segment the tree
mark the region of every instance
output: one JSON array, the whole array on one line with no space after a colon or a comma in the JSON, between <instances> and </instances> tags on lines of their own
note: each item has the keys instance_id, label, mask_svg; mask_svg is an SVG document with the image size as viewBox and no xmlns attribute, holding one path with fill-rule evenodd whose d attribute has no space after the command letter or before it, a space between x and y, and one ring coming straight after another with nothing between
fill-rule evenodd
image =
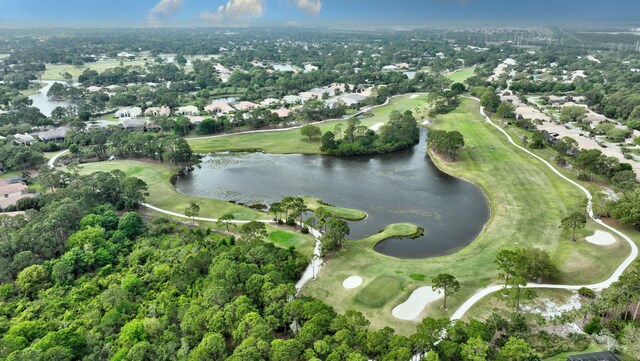
<instances>
[{"instance_id":1,"label":"tree","mask_svg":"<svg viewBox=\"0 0 640 361\"><path fill-rule=\"evenodd\" d=\"M586 108L579 106L564 106L560 114L560 119L563 123L574 122L579 122L583 119L587 112Z\"/></svg>"},{"instance_id":2,"label":"tree","mask_svg":"<svg viewBox=\"0 0 640 361\"><path fill-rule=\"evenodd\" d=\"M230 221L234 220L235 216L231 213L227 213L218 218L218 220L215 224L219 227L225 226L227 231L228 233L229 231L229 226L231 223Z\"/></svg>"},{"instance_id":3,"label":"tree","mask_svg":"<svg viewBox=\"0 0 640 361\"><path fill-rule=\"evenodd\" d=\"M192 218L192 222L195 222L195 217L197 217L199 213L200 209L200 207L197 203L193 202L191 203L190 203L188 207L185 208L185 213L184 211L185 216Z\"/></svg>"},{"instance_id":4,"label":"tree","mask_svg":"<svg viewBox=\"0 0 640 361\"><path fill-rule=\"evenodd\" d=\"M488 89L482 94L480 98L481 102L481 105L487 110L491 112L496 112L498 107L501 103L500 97L494 92L492 90Z\"/></svg>"},{"instance_id":5,"label":"tree","mask_svg":"<svg viewBox=\"0 0 640 361\"><path fill-rule=\"evenodd\" d=\"M534 354L533 351L526 341L520 338L513 337L509 337L509 339L504 346L503 345L498 354L498 359L506 361L529 361Z\"/></svg>"},{"instance_id":6,"label":"tree","mask_svg":"<svg viewBox=\"0 0 640 361\"><path fill-rule=\"evenodd\" d=\"M640 225L640 188L636 187L634 191L624 193L618 201L614 202L611 208L611 215L620 220L621 223L628 224L636 226Z\"/></svg>"},{"instance_id":7,"label":"tree","mask_svg":"<svg viewBox=\"0 0 640 361\"><path fill-rule=\"evenodd\" d=\"M456 292L460 290L460 285L456 278L450 274L442 273L432 278L432 288L434 292L438 289L442 289L444 293L443 309L447 309L446 302L447 296Z\"/></svg>"},{"instance_id":8,"label":"tree","mask_svg":"<svg viewBox=\"0 0 640 361\"><path fill-rule=\"evenodd\" d=\"M503 102L501 102L496 111L496 115L504 119L515 119L515 107L511 102L507 101Z\"/></svg>"},{"instance_id":9,"label":"tree","mask_svg":"<svg viewBox=\"0 0 640 361\"><path fill-rule=\"evenodd\" d=\"M575 236L577 228L584 228L586 224L587 219L583 212L579 211L575 211L561 219L561 228L568 229L572 230L572 241L576 243L576 238Z\"/></svg>"},{"instance_id":10,"label":"tree","mask_svg":"<svg viewBox=\"0 0 640 361\"><path fill-rule=\"evenodd\" d=\"M46 288L49 280L49 275L47 271L44 266L40 265L32 265L28 267L23 269L18 275L16 279L16 285L21 291L30 296L35 295L38 291Z\"/></svg>"},{"instance_id":11,"label":"tree","mask_svg":"<svg viewBox=\"0 0 640 361\"><path fill-rule=\"evenodd\" d=\"M226 344L222 335L218 333L206 333L201 341L189 354L188 361L196 361L219 360L224 359L226 355Z\"/></svg>"},{"instance_id":12,"label":"tree","mask_svg":"<svg viewBox=\"0 0 640 361\"><path fill-rule=\"evenodd\" d=\"M142 217L138 213L134 212L126 212L121 218L118 225L118 230L122 232L127 238L132 239L143 233L144 223Z\"/></svg>"},{"instance_id":13,"label":"tree","mask_svg":"<svg viewBox=\"0 0 640 361\"><path fill-rule=\"evenodd\" d=\"M319 126L310 124L309 124L302 126L300 130L301 135L306 136L311 140L314 137L322 135L322 132Z\"/></svg>"},{"instance_id":14,"label":"tree","mask_svg":"<svg viewBox=\"0 0 640 361\"><path fill-rule=\"evenodd\" d=\"M240 234L244 237L251 239L261 239L267 236L267 232L266 227L264 223L253 220L241 226L240 230Z\"/></svg>"},{"instance_id":15,"label":"tree","mask_svg":"<svg viewBox=\"0 0 640 361\"><path fill-rule=\"evenodd\" d=\"M514 276L509 280L508 284L510 287L509 292L515 304L516 309L515 311L517 314L520 310L520 306L521 300L526 299L533 299L537 296L534 290L525 288L522 288L528 284L525 278L521 276Z\"/></svg>"},{"instance_id":16,"label":"tree","mask_svg":"<svg viewBox=\"0 0 640 361\"><path fill-rule=\"evenodd\" d=\"M488 344L483 340L479 337L473 337L468 339L466 343L461 346L461 355L464 361L482 361L486 360L488 352Z\"/></svg>"},{"instance_id":17,"label":"tree","mask_svg":"<svg viewBox=\"0 0 640 361\"><path fill-rule=\"evenodd\" d=\"M328 132L325 132L321 139L321 151L326 152L336 149L337 145L334 133L330 131L326 131Z\"/></svg>"},{"instance_id":18,"label":"tree","mask_svg":"<svg viewBox=\"0 0 640 361\"><path fill-rule=\"evenodd\" d=\"M622 345L622 349L627 353L637 359L640 359L640 327L636 326L632 324L628 324L624 329L622 339L621 341Z\"/></svg>"},{"instance_id":19,"label":"tree","mask_svg":"<svg viewBox=\"0 0 640 361\"><path fill-rule=\"evenodd\" d=\"M503 271L500 275L505 281L505 286L508 284L510 276L516 274L517 270L520 268L523 261L519 254L513 251L504 249L500 251L496 256L495 262L499 271Z\"/></svg>"}]
</instances>

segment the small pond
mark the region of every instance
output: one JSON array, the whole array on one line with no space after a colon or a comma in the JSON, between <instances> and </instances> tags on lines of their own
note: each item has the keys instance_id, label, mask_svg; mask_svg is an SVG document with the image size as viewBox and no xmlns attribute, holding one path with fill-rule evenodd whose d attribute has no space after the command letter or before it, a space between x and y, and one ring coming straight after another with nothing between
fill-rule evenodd
<instances>
[{"instance_id":1,"label":"small pond","mask_svg":"<svg viewBox=\"0 0 640 361\"><path fill-rule=\"evenodd\" d=\"M351 222L351 239L360 239L377 232L390 224L406 222L415 224L425 228L425 235L416 239L394 238L380 242L375 249L383 254L404 258L424 258L452 253L470 243L479 233L488 219L490 211L487 198L478 186L442 172L432 163L425 150L426 130L421 130L421 142L411 150L381 156L341 158L316 155L279 155L255 153L245 154L218 154L205 157L200 168L176 180L176 187L179 192L195 196L215 198L251 204L275 202L286 196L310 195L337 206L360 209L368 213L368 217L363 221Z\"/></svg>"}]
</instances>

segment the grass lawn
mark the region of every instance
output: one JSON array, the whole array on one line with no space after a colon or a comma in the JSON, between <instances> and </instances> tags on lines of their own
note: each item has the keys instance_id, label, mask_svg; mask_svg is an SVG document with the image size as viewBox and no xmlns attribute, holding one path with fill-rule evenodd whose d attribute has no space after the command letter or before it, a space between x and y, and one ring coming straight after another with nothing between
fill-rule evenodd
<instances>
[{"instance_id":1,"label":"grass lawn","mask_svg":"<svg viewBox=\"0 0 640 361\"><path fill-rule=\"evenodd\" d=\"M61 75L66 72L70 73L73 77L74 82L78 81L78 76L86 69L96 70L99 74L100 73L106 70L120 66L120 60L110 60L106 61L100 61L91 63L87 63L79 67L66 64L45 64L46 68L41 77L44 80L54 80L63 81L66 79ZM123 66L144 66L145 61L140 59L133 60L122 60Z\"/></svg>"},{"instance_id":2,"label":"grass lawn","mask_svg":"<svg viewBox=\"0 0 640 361\"><path fill-rule=\"evenodd\" d=\"M268 235L268 239L272 242L284 248L294 247L298 247L305 242L304 236L303 238L301 234L288 231L281 230L277 229L279 230L274 230Z\"/></svg>"},{"instance_id":3,"label":"grass lawn","mask_svg":"<svg viewBox=\"0 0 640 361\"><path fill-rule=\"evenodd\" d=\"M464 136L466 145L458 162L449 163L435 157L434 162L446 172L472 181L484 189L491 202L491 217L483 231L474 242L454 254L426 259L399 259L374 252L373 247L384 235L375 235L361 241L349 241L344 248L330 259L317 279L309 283L303 290L305 294L319 298L329 303L340 313L352 308L360 311L371 320L372 327L391 326L404 335L414 331L416 323L411 321L400 321L391 316L391 309L406 299L415 288L427 285L433 276L445 272L454 275L461 284L461 291L448 298L449 310L444 311L435 303L428 306L421 316L448 317L469 297L479 289L498 281L494 262L495 254L504 247L533 246L545 248L555 260L562 261L560 282L567 283L597 282L609 276L625 256L624 250L610 249L581 242L574 243L567 241L567 235L559 226L561 218L571 210L580 207L583 195L579 190L560 178L540 162L509 144L500 132L485 122L478 112L478 102L463 98L461 106L449 114L440 116L433 124L434 128L460 131ZM355 302L353 290L345 290L340 283L347 277L356 274L371 280L383 275L396 274L405 286L382 307L373 311ZM425 275L424 280L415 280L411 275ZM589 274L580 274L590 266ZM590 224L591 229L595 229L596 224ZM580 260L573 259L579 254Z\"/></svg>"},{"instance_id":4,"label":"grass lawn","mask_svg":"<svg viewBox=\"0 0 640 361\"><path fill-rule=\"evenodd\" d=\"M98 171L109 171L117 169L121 170L129 176L134 176L143 180L147 183L149 191L148 203L160 208L179 213L184 213L185 208L193 201L200 206L200 217L215 218L227 213L232 213L238 220L267 219L267 215L249 208L233 204L225 201L207 198L200 198L178 193L170 182L170 177L178 171L177 167L170 166L165 164L148 163L132 160L118 160L112 161L82 164L81 174L89 174Z\"/></svg>"},{"instance_id":5,"label":"grass lawn","mask_svg":"<svg viewBox=\"0 0 640 361\"><path fill-rule=\"evenodd\" d=\"M470 77L474 75L474 67L466 67L468 68L463 68L448 74L446 74L446 77L450 79L451 81L456 82L463 82Z\"/></svg>"},{"instance_id":6,"label":"grass lawn","mask_svg":"<svg viewBox=\"0 0 640 361\"><path fill-rule=\"evenodd\" d=\"M376 308L383 306L384 304L401 290L402 284L398 278L393 276L381 276L376 278L368 284L362 289L358 293L355 298L357 302L367 307Z\"/></svg>"},{"instance_id":7,"label":"grass lawn","mask_svg":"<svg viewBox=\"0 0 640 361\"><path fill-rule=\"evenodd\" d=\"M44 87L44 84L42 83L30 83L28 89L20 91L21 94L28 97L29 96L36 94Z\"/></svg>"},{"instance_id":8,"label":"grass lawn","mask_svg":"<svg viewBox=\"0 0 640 361\"><path fill-rule=\"evenodd\" d=\"M194 152L201 153L208 153L228 150L232 151L253 150L257 149L268 153L291 154L320 154L320 137L310 140L300 134L300 129L290 129L292 130L220 136L195 140L188 140ZM425 102L427 94L420 95L404 95L392 99L389 104L373 109L374 116L361 119L362 125L371 126L377 123L386 123L392 110L411 110L419 121L426 116ZM343 130L346 126L347 120L332 120L319 125L323 133L333 129L336 124L343 123Z\"/></svg>"},{"instance_id":9,"label":"grass lawn","mask_svg":"<svg viewBox=\"0 0 640 361\"><path fill-rule=\"evenodd\" d=\"M368 215L363 211L354 209L331 206L321 204L317 198L309 197L302 197L304 201L307 208L314 212L321 208L334 217L335 217L347 220L356 221L365 219Z\"/></svg>"}]
</instances>

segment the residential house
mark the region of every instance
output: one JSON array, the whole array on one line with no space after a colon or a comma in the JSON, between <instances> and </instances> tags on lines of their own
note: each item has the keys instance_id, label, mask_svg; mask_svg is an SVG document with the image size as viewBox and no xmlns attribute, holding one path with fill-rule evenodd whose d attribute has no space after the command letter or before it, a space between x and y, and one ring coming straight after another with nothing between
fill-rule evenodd
<instances>
[{"instance_id":1,"label":"residential house","mask_svg":"<svg viewBox=\"0 0 640 361\"><path fill-rule=\"evenodd\" d=\"M23 183L15 183L11 184L0 185L0 209L5 209L8 207L16 204L18 200L25 198L29 198L34 197L35 194L27 193L27 186Z\"/></svg>"},{"instance_id":2,"label":"residential house","mask_svg":"<svg viewBox=\"0 0 640 361\"><path fill-rule=\"evenodd\" d=\"M394 65L385 65L387 66L383 66L382 69L383 70L393 71L401 69L398 66Z\"/></svg>"},{"instance_id":3,"label":"residential house","mask_svg":"<svg viewBox=\"0 0 640 361\"><path fill-rule=\"evenodd\" d=\"M13 139L14 143L21 145L30 145L36 142L36 139L31 135L26 133L24 134L15 134L13 135Z\"/></svg>"},{"instance_id":4,"label":"residential house","mask_svg":"<svg viewBox=\"0 0 640 361\"><path fill-rule=\"evenodd\" d=\"M236 110L235 108L227 103L223 102L215 102L205 107L204 110L212 114L221 115L225 115Z\"/></svg>"},{"instance_id":5,"label":"residential house","mask_svg":"<svg viewBox=\"0 0 640 361\"><path fill-rule=\"evenodd\" d=\"M171 112L170 108L166 106L161 106L163 107L150 107L145 110L144 114L147 116L169 116Z\"/></svg>"},{"instance_id":6,"label":"residential house","mask_svg":"<svg viewBox=\"0 0 640 361\"><path fill-rule=\"evenodd\" d=\"M247 101L242 101L235 104L234 105L235 109L243 111L247 111L253 109L257 107L257 104Z\"/></svg>"},{"instance_id":7,"label":"residential house","mask_svg":"<svg viewBox=\"0 0 640 361\"><path fill-rule=\"evenodd\" d=\"M285 108L280 108L276 110L275 110L270 111L275 114L280 118L285 118L289 116L292 112L292 110Z\"/></svg>"},{"instance_id":8,"label":"residential house","mask_svg":"<svg viewBox=\"0 0 640 361\"><path fill-rule=\"evenodd\" d=\"M141 118L125 118L116 123L118 124L117 125L127 130L144 130L147 122L145 119Z\"/></svg>"},{"instance_id":9,"label":"residential house","mask_svg":"<svg viewBox=\"0 0 640 361\"><path fill-rule=\"evenodd\" d=\"M271 98L267 98L260 102L260 105L266 107L267 107L278 104L281 102L279 99Z\"/></svg>"},{"instance_id":10,"label":"residential house","mask_svg":"<svg viewBox=\"0 0 640 361\"><path fill-rule=\"evenodd\" d=\"M117 111L116 110L115 116L118 118L139 118L143 113L141 108L139 107L130 107L126 108L122 108Z\"/></svg>"},{"instance_id":11,"label":"residential house","mask_svg":"<svg viewBox=\"0 0 640 361\"><path fill-rule=\"evenodd\" d=\"M178 108L176 112L176 114L184 116L195 116L200 114L199 110L196 106L190 105L186 106L183 106Z\"/></svg>"},{"instance_id":12,"label":"residential house","mask_svg":"<svg viewBox=\"0 0 640 361\"><path fill-rule=\"evenodd\" d=\"M64 141L68 132L69 127L60 127L36 133L35 134L39 139L46 142L50 141L59 142Z\"/></svg>"},{"instance_id":13,"label":"residential house","mask_svg":"<svg viewBox=\"0 0 640 361\"><path fill-rule=\"evenodd\" d=\"M283 97L283 101L288 104L300 104L304 102L305 100L304 98L298 95L287 95Z\"/></svg>"}]
</instances>

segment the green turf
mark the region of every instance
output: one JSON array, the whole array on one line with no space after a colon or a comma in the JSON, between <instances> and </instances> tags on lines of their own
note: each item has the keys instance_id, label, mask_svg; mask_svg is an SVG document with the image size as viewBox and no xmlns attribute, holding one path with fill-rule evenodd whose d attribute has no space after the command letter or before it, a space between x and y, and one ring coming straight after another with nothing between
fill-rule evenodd
<instances>
[{"instance_id":1,"label":"green turf","mask_svg":"<svg viewBox=\"0 0 640 361\"><path fill-rule=\"evenodd\" d=\"M579 190L560 178L540 162L509 144L503 134L485 122L478 112L478 102L463 98L461 106L452 112L437 118L432 127L448 130L458 130L464 135L466 145L458 162L449 163L435 157L434 162L445 172L471 180L482 187L490 199L491 217L483 231L474 242L454 254L426 259L400 259L379 254L372 249L375 244L385 238L385 234L377 234L360 241L349 241L341 251L331 258L318 278L303 289L303 293L325 300L340 312L353 308L362 312L370 319L373 327L390 326L405 334L414 331L415 322L397 320L391 316L391 309L408 297L411 290L426 284L412 279L410 274L424 274L427 280L442 272L453 274L461 282L461 290L448 299L449 310L445 311L434 305L428 306L426 314L436 317L447 317L477 290L498 281L494 262L495 254L504 247L528 246L541 247L548 251L553 259L564 262L559 266L562 273L559 282L568 283L598 282L608 277L626 255L624 249L608 249L582 242L575 244L568 242L559 224L564 215L580 206L583 195ZM352 295L340 286L346 276L356 274L368 280L396 272L403 272L397 276L403 280L405 288L374 313L352 299ZM592 269L588 274L579 274L590 265ZM597 227L591 222L588 227ZM576 254L582 257L577 261Z\"/></svg>"},{"instance_id":2,"label":"green turf","mask_svg":"<svg viewBox=\"0 0 640 361\"><path fill-rule=\"evenodd\" d=\"M77 81L79 76L86 69L96 70L100 73L106 70L120 66L120 60L110 60L106 61L102 61L90 63L87 63L79 67L63 64L53 64L45 63L45 70L41 76L41 80L54 80L63 81L66 79L61 75L67 72L73 76L73 81ZM134 60L122 60L122 66L144 66L145 61L140 59Z\"/></svg>"},{"instance_id":3,"label":"green turf","mask_svg":"<svg viewBox=\"0 0 640 361\"><path fill-rule=\"evenodd\" d=\"M315 138L311 140L301 135L299 128L290 130L220 136L194 140L188 140L194 152L201 153L207 153L230 150L230 151L259 150L270 153L290 154L294 153L305 154L320 154L320 138ZM405 95L392 99L389 104L376 108L372 112L375 116L361 119L362 125L371 126L377 123L386 123L389 118L389 114L394 110L404 111L411 110L419 121L425 118L427 113L426 102L426 94L417 96L413 95ZM334 129L335 125L341 123L343 131L346 126L347 120L331 120L319 125L323 133Z\"/></svg>"},{"instance_id":4,"label":"green turf","mask_svg":"<svg viewBox=\"0 0 640 361\"><path fill-rule=\"evenodd\" d=\"M40 88L41 90L44 86L44 83L30 83L28 89L19 91L21 94L28 97L29 96L34 95L40 92Z\"/></svg>"},{"instance_id":5,"label":"green turf","mask_svg":"<svg viewBox=\"0 0 640 361\"><path fill-rule=\"evenodd\" d=\"M475 68L473 67L466 67L468 68L463 68L451 73L447 74L446 75L447 78L454 82L463 82L470 77L474 75L474 72Z\"/></svg>"},{"instance_id":6,"label":"green turf","mask_svg":"<svg viewBox=\"0 0 640 361\"><path fill-rule=\"evenodd\" d=\"M97 171L108 171L119 169L129 176L135 176L145 181L149 189L149 196L146 202L163 209L183 214L186 207L192 202L197 203L200 207L199 217L210 218L216 218L227 213L232 213L238 220L267 219L267 215L252 209L233 204L225 201L207 198L200 198L178 193L170 182L170 177L178 171L177 167L161 164L144 162L132 160L118 160L83 164L81 173L88 174Z\"/></svg>"},{"instance_id":7,"label":"green turf","mask_svg":"<svg viewBox=\"0 0 640 361\"><path fill-rule=\"evenodd\" d=\"M289 231L279 230L274 230L268 235L268 239L274 243L284 248L294 247L298 247L304 243L305 241L304 237L300 234Z\"/></svg>"},{"instance_id":8,"label":"green turf","mask_svg":"<svg viewBox=\"0 0 640 361\"><path fill-rule=\"evenodd\" d=\"M315 212L319 209L322 209L329 214L334 217L335 217L347 220L356 221L365 219L368 215L363 211L354 209L331 206L321 204L319 200L315 198L311 197L303 197L306 207L310 210Z\"/></svg>"},{"instance_id":9,"label":"green turf","mask_svg":"<svg viewBox=\"0 0 640 361\"><path fill-rule=\"evenodd\" d=\"M376 308L383 306L386 302L397 294L402 287L402 283L396 277L390 276L381 276L376 278L358 293L355 298L357 302L367 307Z\"/></svg>"},{"instance_id":10,"label":"green turf","mask_svg":"<svg viewBox=\"0 0 640 361\"><path fill-rule=\"evenodd\" d=\"M410 278L416 281L425 281L426 277L424 274L412 274L408 276L410 277Z\"/></svg>"}]
</instances>

